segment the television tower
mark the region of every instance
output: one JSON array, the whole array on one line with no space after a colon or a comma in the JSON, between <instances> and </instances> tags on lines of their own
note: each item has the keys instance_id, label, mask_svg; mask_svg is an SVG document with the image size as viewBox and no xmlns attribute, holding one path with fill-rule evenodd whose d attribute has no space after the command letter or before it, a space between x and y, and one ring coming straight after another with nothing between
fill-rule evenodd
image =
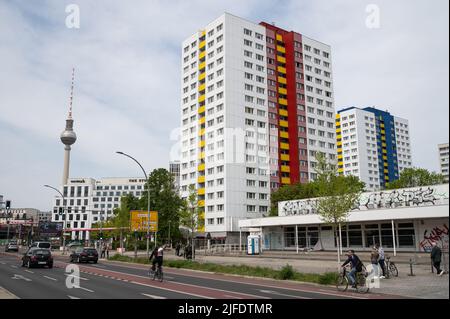
<instances>
[{"instance_id":1,"label":"television tower","mask_svg":"<svg viewBox=\"0 0 450 319\"><path fill-rule=\"evenodd\" d=\"M71 89L69 107L69 111L68 116L66 120L66 126L64 131L62 132L60 137L61 141L65 146L64 150L64 166L62 182L64 186L68 183L69 171L70 157L71 145L75 143L76 139L76 135L73 129L72 108L73 97L74 81L74 67L72 70L72 76Z\"/></svg>"}]
</instances>

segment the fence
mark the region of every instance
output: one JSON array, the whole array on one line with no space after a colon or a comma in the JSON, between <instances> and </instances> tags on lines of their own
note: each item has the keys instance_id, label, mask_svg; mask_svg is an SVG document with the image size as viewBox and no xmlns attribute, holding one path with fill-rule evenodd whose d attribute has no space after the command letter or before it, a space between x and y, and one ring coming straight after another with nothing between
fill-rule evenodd
<instances>
[{"instance_id":1,"label":"fence","mask_svg":"<svg viewBox=\"0 0 450 319\"><path fill-rule=\"evenodd\" d=\"M197 253L201 253L200 251L204 252L205 255L215 255L236 254L246 254L247 250L247 245L231 244L214 244L209 246L202 246L198 249Z\"/></svg>"}]
</instances>

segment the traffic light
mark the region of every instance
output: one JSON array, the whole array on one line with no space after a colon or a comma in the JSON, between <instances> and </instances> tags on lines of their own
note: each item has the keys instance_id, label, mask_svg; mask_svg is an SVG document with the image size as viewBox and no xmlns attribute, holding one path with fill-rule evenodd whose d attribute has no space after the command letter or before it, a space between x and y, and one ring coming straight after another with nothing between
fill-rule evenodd
<instances>
[{"instance_id":1,"label":"traffic light","mask_svg":"<svg viewBox=\"0 0 450 319\"><path fill-rule=\"evenodd\" d=\"M59 207L58 210L58 214L61 215L63 214L63 207Z\"/></svg>"},{"instance_id":2,"label":"traffic light","mask_svg":"<svg viewBox=\"0 0 450 319\"><path fill-rule=\"evenodd\" d=\"M11 207L11 200L6 200L6 208L5 206L6 210L9 210Z\"/></svg>"},{"instance_id":3,"label":"traffic light","mask_svg":"<svg viewBox=\"0 0 450 319\"><path fill-rule=\"evenodd\" d=\"M103 234L101 231L98 235L98 239L101 239L99 240L103 239Z\"/></svg>"}]
</instances>

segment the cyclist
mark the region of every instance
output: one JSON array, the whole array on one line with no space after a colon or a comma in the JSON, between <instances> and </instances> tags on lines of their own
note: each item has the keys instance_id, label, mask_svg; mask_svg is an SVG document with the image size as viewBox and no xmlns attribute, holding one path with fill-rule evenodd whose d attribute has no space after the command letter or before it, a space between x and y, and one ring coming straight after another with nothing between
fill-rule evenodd
<instances>
[{"instance_id":1,"label":"cyclist","mask_svg":"<svg viewBox=\"0 0 450 319\"><path fill-rule=\"evenodd\" d=\"M351 263L351 270L348 274L348 279L349 279L352 286L352 288L356 288L356 281L355 277L356 273L362 272L362 270L363 264L359 258L354 252L354 250L349 250L346 255L348 256L348 258L341 267L345 267L347 264Z\"/></svg>"},{"instance_id":2,"label":"cyclist","mask_svg":"<svg viewBox=\"0 0 450 319\"><path fill-rule=\"evenodd\" d=\"M158 268L161 268L163 263L163 255L164 247L166 246L161 246L159 247L155 246L154 251L153 249L151 256L150 254L149 260L152 261L152 268L151 268L153 272L156 270L155 266L156 262L158 264ZM153 258L153 262L152 260Z\"/></svg>"}]
</instances>

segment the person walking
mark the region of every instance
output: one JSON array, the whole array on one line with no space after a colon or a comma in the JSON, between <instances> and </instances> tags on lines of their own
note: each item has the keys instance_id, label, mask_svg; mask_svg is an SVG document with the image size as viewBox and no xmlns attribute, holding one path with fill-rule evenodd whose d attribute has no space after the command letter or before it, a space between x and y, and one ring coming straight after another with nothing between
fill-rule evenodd
<instances>
[{"instance_id":1,"label":"person walking","mask_svg":"<svg viewBox=\"0 0 450 319\"><path fill-rule=\"evenodd\" d=\"M444 272L440 267L442 252L440 247L438 247L436 242L432 242L432 248L430 256L433 263L434 268L436 269L437 273L438 276L442 276Z\"/></svg>"},{"instance_id":2,"label":"person walking","mask_svg":"<svg viewBox=\"0 0 450 319\"><path fill-rule=\"evenodd\" d=\"M379 279L379 265L378 260L379 262L379 255L378 250L375 246L372 248L370 260L371 258L372 271L374 274L374 279Z\"/></svg>"},{"instance_id":3,"label":"person walking","mask_svg":"<svg viewBox=\"0 0 450 319\"><path fill-rule=\"evenodd\" d=\"M101 248L101 257L99 258L105 258L106 245L104 243Z\"/></svg>"},{"instance_id":4,"label":"person walking","mask_svg":"<svg viewBox=\"0 0 450 319\"><path fill-rule=\"evenodd\" d=\"M176 246L176 256L180 256L180 250L181 246L179 242L178 242Z\"/></svg>"},{"instance_id":5,"label":"person walking","mask_svg":"<svg viewBox=\"0 0 450 319\"><path fill-rule=\"evenodd\" d=\"M386 274L385 263L385 255L383 247L378 243L377 244L376 242L375 247L377 250L379 255L378 262L381 268L382 272L382 276L380 276L380 279L384 279Z\"/></svg>"},{"instance_id":6,"label":"person walking","mask_svg":"<svg viewBox=\"0 0 450 319\"><path fill-rule=\"evenodd\" d=\"M105 250L106 248L106 258L109 259L109 244L107 244Z\"/></svg>"}]
</instances>

